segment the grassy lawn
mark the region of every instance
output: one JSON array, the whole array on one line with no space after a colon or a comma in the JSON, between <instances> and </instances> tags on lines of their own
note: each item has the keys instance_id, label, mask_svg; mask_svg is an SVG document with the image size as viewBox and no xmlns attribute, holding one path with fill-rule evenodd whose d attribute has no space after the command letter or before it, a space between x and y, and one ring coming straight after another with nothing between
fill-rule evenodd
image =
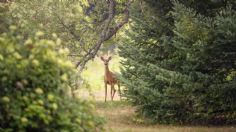
<instances>
[{"instance_id":1,"label":"grassy lawn","mask_svg":"<svg viewBox=\"0 0 236 132\"><path fill-rule=\"evenodd\" d=\"M182 126L162 125L151 125L146 124L143 122L138 120L135 116L135 109L126 102L124 101L114 101L112 102L110 101L106 103L103 101L96 101L96 104L97 112L107 120L106 126L106 130L109 132L236 132L236 128L231 126L225 127L218 127L188 126Z\"/></svg>"}]
</instances>

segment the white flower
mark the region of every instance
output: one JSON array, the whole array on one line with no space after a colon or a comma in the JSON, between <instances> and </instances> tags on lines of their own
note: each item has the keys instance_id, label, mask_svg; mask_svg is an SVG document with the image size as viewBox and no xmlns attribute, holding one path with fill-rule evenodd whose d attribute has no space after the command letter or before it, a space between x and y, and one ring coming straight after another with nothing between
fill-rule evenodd
<instances>
[{"instance_id":1,"label":"white flower","mask_svg":"<svg viewBox=\"0 0 236 132\"><path fill-rule=\"evenodd\" d=\"M28 39L25 41L25 45L32 44L34 42L30 39Z\"/></svg>"},{"instance_id":2,"label":"white flower","mask_svg":"<svg viewBox=\"0 0 236 132\"><path fill-rule=\"evenodd\" d=\"M22 117L21 120L22 123L27 123L28 121L29 120L25 117Z\"/></svg>"},{"instance_id":3,"label":"white flower","mask_svg":"<svg viewBox=\"0 0 236 132\"><path fill-rule=\"evenodd\" d=\"M36 31L36 36L39 37L40 37L44 35L44 32L40 31L38 31L37 33Z\"/></svg>"},{"instance_id":4,"label":"white flower","mask_svg":"<svg viewBox=\"0 0 236 132\"><path fill-rule=\"evenodd\" d=\"M43 90L40 88L36 88L35 91L37 94L43 94Z\"/></svg>"},{"instance_id":5,"label":"white flower","mask_svg":"<svg viewBox=\"0 0 236 132\"><path fill-rule=\"evenodd\" d=\"M58 38L56 41L56 45L61 45L61 39Z\"/></svg>"},{"instance_id":6,"label":"white flower","mask_svg":"<svg viewBox=\"0 0 236 132\"><path fill-rule=\"evenodd\" d=\"M57 35L58 34L54 33L51 35L55 38L57 38Z\"/></svg>"},{"instance_id":7,"label":"white flower","mask_svg":"<svg viewBox=\"0 0 236 132\"><path fill-rule=\"evenodd\" d=\"M4 59L2 55L0 53L0 61Z\"/></svg>"},{"instance_id":8,"label":"white flower","mask_svg":"<svg viewBox=\"0 0 236 132\"><path fill-rule=\"evenodd\" d=\"M21 59L23 57L18 53L16 52L12 55L17 59Z\"/></svg>"},{"instance_id":9,"label":"white flower","mask_svg":"<svg viewBox=\"0 0 236 132\"><path fill-rule=\"evenodd\" d=\"M18 28L16 26L12 25L8 28L10 28L10 30L14 31Z\"/></svg>"},{"instance_id":10,"label":"white flower","mask_svg":"<svg viewBox=\"0 0 236 132\"><path fill-rule=\"evenodd\" d=\"M68 79L68 78L67 74L63 74L61 77L61 78L63 81L67 81Z\"/></svg>"},{"instance_id":11,"label":"white flower","mask_svg":"<svg viewBox=\"0 0 236 132\"><path fill-rule=\"evenodd\" d=\"M35 59L32 61L32 62L34 66L38 66L39 65L39 61Z\"/></svg>"},{"instance_id":12,"label":"white flower","mask_svg":"<svg viewBox=\"0 0 236 132\"><path fill-rule=\"evenodd\" d=\"M10 102L10 98L6 96L4 96L3 98L2 96L2 101L5 103L9 103Z\"/></svg>"}]
</instances>

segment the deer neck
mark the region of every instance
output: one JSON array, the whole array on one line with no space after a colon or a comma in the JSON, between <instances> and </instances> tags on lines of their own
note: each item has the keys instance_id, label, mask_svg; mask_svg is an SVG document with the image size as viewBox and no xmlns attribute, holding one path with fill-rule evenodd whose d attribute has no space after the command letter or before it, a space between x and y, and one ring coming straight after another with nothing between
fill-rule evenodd
<instances>
[{"instance_id":1,"label":"deer neck","mask_svg":"<svg viewBox=\"0 0 236 132\"><path fill-rule=\"evenodd\" d=\"M105 74L107 77L110 73L110 71L108 65L106 65L105 68Z\"/></svg>"}]
</instances>

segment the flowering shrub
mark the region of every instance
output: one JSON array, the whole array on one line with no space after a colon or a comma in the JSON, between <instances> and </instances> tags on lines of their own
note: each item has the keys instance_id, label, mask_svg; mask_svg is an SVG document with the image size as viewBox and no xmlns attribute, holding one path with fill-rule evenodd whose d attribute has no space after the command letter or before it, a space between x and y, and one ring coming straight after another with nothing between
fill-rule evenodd
<instances>
[{"instance_id":1,"label":"flowering shrub","mask_svg":"<svg viewBox=\"0 0 236 132\"><path fill-rule=\"evenodd\" d=\"M93 111L93 106L91 103L71 98L67 93L71 83L70 80L76 79L74 66L71 62L67 60L68 49L60 48L61 42L59 38L58 39L54 33L52 36L52 40L43 39L43 32L37 32L34 38L30 38L26 39L14 32L16 29L13 25L11 28L11 33L7 34L1 34L0 37L0 110L0 131L5 131L9 132L18 131L41 131L39 132L48 131L52 132L63 131L69 131L73 132L78 131L97 131L98 129L102 129L102 120L98 117L94 116Z\"/></svg>"}]
</instances>

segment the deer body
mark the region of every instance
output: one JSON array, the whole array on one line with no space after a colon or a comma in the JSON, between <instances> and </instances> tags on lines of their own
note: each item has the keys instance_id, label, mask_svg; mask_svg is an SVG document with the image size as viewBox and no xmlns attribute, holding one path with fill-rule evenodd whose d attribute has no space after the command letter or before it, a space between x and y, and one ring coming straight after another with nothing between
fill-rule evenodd
<instances>
[{"instance_id":1,"label":"deer body","mask_svg":"<svg viewBox=\"0 0 236 132\"><path fill-rule=\"evenodd\" d=\"M111 85L112 84L116 84L117 82L117 81L114 74L109 70L108 66L105 66L105 70L104 81L105 83Z\"/></svg>"},{"instance_id":2,"label":"deer body","mask_svg":"<svg viewBox=\"0 0 236 132\"><path fill-rule=\"evenodd\" d=\"M118 86L119 94L120 92L120 86L118 80L116 78L115 74L112 73L109 69L109 68L108 64L111 59L111 57L107 58L109 59L104 59L102 56L101 59L104 63L105 67L104 83L105 85L105 103L107 99L107 85L110 85L111 87L111 91L110 89L111 93L110 92L111 96L111 100L113 101L114 96L116 91L114 87L115 84L119 85Z\"/></svg>"}]
</instances>

